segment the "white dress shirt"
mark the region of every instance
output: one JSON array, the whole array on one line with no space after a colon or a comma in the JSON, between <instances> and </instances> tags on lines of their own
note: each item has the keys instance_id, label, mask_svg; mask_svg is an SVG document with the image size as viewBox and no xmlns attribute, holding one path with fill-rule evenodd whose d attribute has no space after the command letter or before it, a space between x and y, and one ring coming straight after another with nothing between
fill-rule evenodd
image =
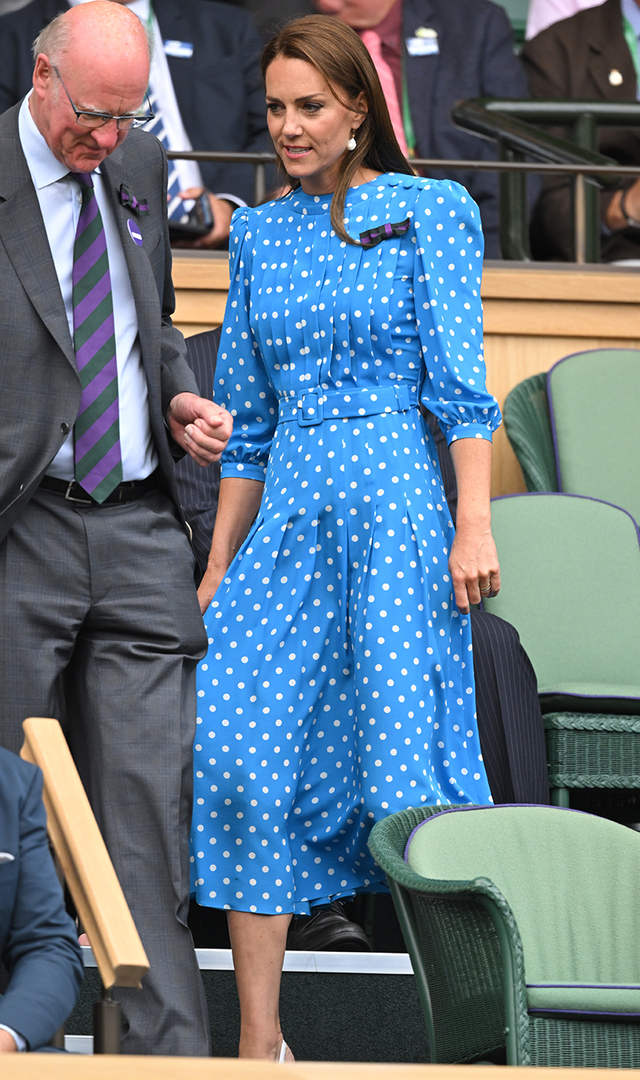
<instances>
[{"instance_id":1,"label":"white dress shirt","mask_svg":"<svg viewBox=\"0 0 640 1080\"><path fill-rule=\"evenodd\" d=\"M105 230L113 299L118 380L120 438L124 481L140 480L151 474L157 466L158 460L152 436L148 409L147 386L141 360L136 307L120 237L98 168L93 174L94 187ZM19 136L38 199L65 307L71 340L73 340L72 275L75 234L81 207L81 197L79 185L54 155L36 126L29 108L30 93L22 104L19 115ZM68 480L74 477L74 448L72 431L47 471L49 475Z\"/></svg>"}]
</instances>

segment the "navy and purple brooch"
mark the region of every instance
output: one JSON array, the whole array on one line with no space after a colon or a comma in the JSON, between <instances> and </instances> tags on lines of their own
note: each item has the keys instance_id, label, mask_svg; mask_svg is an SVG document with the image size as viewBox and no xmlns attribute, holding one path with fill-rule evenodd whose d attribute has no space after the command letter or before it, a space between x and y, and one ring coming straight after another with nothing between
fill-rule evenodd
<instances>
[{"instance_id":1,"label":"navy and purple brooch","mask_svg":"<svg viewBox=\"0 0 640 1080\"><path fill-rule=\"evenodd\" d=\"M365 248L371 248L383 241L397 237L403 236L409 229L410 225L410 219L406 218L405 220L397 223L386 223L378 227L360 233L360 244Z\"/></svg>"},{"instance_id":2,"label":"navy and purple brooch","mask_svg":"<svg viewBox=\"0 0 640 1080\"><path fill-rule=\"evenodd\" d=\"M149 210L149 206L145 198L139 198L132 194L124 184L121 184L119 192L119 198L122 205L126 208L138 215L148 214Z\"/></svg>"}]
</instances>

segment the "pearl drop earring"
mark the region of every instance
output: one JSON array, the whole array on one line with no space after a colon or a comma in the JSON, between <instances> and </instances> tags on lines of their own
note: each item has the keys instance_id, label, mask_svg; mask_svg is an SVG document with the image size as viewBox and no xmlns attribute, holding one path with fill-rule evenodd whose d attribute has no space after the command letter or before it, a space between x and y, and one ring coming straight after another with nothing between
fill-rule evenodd
<instances>
[{"instance_id":1,"label":"pearl drop earring","mask_svg":"<svg viewBox=\"0 0 640 1080\"><path fill-rule=\"evenodd\" d=\"M347 150L351 151L355 150L357 145L355 137L353 131L351 136L347 143Z\"/></svg>"}]
</instances>

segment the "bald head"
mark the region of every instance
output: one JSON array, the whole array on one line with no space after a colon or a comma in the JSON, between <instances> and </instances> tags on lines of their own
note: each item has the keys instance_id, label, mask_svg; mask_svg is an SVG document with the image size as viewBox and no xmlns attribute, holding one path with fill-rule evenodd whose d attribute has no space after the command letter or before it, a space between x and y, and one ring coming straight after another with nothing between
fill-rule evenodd
<instances>
[{"instance_id":1,"label":"bald head","mask_svg":"<svg viewBox=\"0 0 640 1080\"><path fill-rule=\"evenodd\" d=\"M146 32L140 20L127 8L110 0L94 0L70 9L55 19L39 36L34 46L37 50L33 79L34 91L30 100L31 112L38 128L56 157L72 171L91 171L125 139L126 131L118 130L114 121L90 130L78 125L69 97L78 110L100 112L115 116L143 111L149 75L149 52Z\"/></svg>"}]
</instances>

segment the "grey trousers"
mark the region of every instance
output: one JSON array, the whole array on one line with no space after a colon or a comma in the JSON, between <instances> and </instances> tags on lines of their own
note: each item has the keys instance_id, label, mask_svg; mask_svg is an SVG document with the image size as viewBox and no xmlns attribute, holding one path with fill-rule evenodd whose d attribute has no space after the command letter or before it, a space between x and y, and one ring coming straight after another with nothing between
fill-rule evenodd
<instances>
[{"instance_id":1,"label":"grey trousers","mask_svg":"<svg viewBox=\"0 0 640 1080\"><path fill-rule=\"evenodd\" d=\"M187 921L189 893L188 839L192 793L192 743L195 730L195 667L207 646L193 581L193 554L172 502L158 491L132 503L98 508L78 506L53 493L38 491L0 547L0 617L3 635L0 653L0 743L17 752L22 742L22 720L30 715L59 717L151 964L142 991L117 990L125 1018L124 1053L205 1055L209 1053L207 1009Z\"/></svg>"}]
</instances>

